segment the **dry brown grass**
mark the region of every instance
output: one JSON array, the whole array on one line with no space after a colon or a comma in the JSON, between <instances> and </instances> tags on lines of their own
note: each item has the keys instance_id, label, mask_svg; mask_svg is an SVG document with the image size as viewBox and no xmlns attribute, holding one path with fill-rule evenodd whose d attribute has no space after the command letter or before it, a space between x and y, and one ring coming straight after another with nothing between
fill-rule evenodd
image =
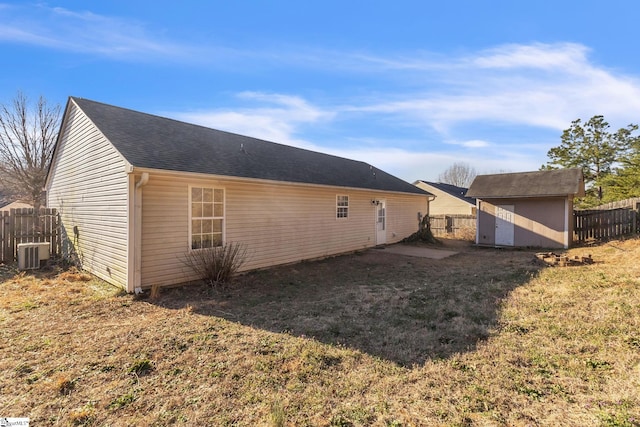
<instances>
[{"instance_id":1,"label":"dry brown grass","mask_svg":"<svg viewBox=\"0 0 640 427\"><path fill-rule=\"evenodd\" d=\"M468 241L472 242L475 242L476 232L476 228L474 227L462 227L458 229L455 237L459 239Z\"/></svg>"},{"instance_id":2,"label":"dry brown grass","mask_svg":"<svg viewBox=\"0 0 640 427\"><path fill-rule=\"evenodd\" d=\"M87 282L92 280L93 276L84 272L80 271L74 267L73 267L68 270L61 273L56 276L56 280L71 282Z\"/></svg>"},{"instance_id":3,"label":"dry brown grass","mask_svg":"<svg viewBox=\"0 0 640 427\"><path fill-rule=\"evenodd\" d=\"M98 281L74 273L50 277L21 274L0 284L0 416L29 416L35 425L314 425L367 425L398 426L427 425L508 425L639 426L640 420L640 240L630 240L570 251L570 255L590 252L598 263L583 267L545 268L534 260L533 252L462 248L462 253L440 261L399 256L380 250L249 274L239 278L234 287L220 294L204 286L162 290L153 300L134 298Z\"/></svg>"}]
</instances>

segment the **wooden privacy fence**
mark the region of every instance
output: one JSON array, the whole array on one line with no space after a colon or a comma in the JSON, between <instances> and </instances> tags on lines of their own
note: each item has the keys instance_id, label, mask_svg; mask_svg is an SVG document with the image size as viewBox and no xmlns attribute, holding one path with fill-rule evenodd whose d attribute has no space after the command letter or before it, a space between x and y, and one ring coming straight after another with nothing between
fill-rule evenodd
<instances>
[{"instance_id":1,"label":"wooden privacy fence","mask_svg":"<svg viewBox=\"0 0 640 427\"><path fill-rule=\"evenodd\" d=\"M433 215L429 216L430 224L430 228L434 236L450 236L471 239L475 238L476 222L476 216L474 215L450 214L452 215Z\"/></svg>"},{"instance_id":2,"label":"wooden privacy fence","mask_svg":"<svg viewBox=\"0 0 640 427\"><path fill-rule=\"evenodd\" d=\"M59 217L55 209L45 208L41 208L37 214L35 208L20 208L7 211L0 211L0 262L11 262L17 259L17 245L21 243L42 242L50 242L50 257L55 257L60 251L61 240L60 239L60 224Z\"/></svg>"},{"instance_id":3,"label":"wooden privacy fence","mask_svg":"<svg viewBox=\"0 0 640 427\"><path fill-rule=\"evenodd\" d=\"M574 211L574 241L580 242L584 242L592 240L604 240L621 236L630 235L640 232L640 212L629 208L620 208L605 210L601 209L589 210L580 210Z\"/></svg>"},{"instance_id":4,"label":"wooden privacy fence","mask_svg":"<svg viewBox=\"0 0 640 427\"><path fill-rule=\"evenodd\" d=\"M640 197L635 198L631 198L627 199L608 203L592 208L592 210L609 210L622 208L629 209L633 209L640 212Z\"/></svg>"}]
</instances>

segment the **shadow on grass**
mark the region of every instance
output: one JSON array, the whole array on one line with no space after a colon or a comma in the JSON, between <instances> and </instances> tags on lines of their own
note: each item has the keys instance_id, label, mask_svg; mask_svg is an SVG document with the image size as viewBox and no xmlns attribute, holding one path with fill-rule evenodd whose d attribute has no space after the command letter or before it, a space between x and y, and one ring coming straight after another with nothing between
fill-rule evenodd
<instances>
[{"instance_id":1,"label":"shadow on grass","mask_svg":"<svg viewBox=\"0 0 640 427\"><path fill-rule=\"evenodd\" d=\"M532 252L471 248L441 261L397 255L373 248L361 253L254 272L237 278L229 290L221 293L199 285L162 291L155 303L172 309L191 306L194 313L220 317L249 326L275 332L307 337L326 343L350 347L404 366L422 364L429 359L446 358L456 353L474 350L479 342L485 340L496 326L502 300L514 289L529 281L543 266L536 263Z\"/></svg>"}]
</instances>

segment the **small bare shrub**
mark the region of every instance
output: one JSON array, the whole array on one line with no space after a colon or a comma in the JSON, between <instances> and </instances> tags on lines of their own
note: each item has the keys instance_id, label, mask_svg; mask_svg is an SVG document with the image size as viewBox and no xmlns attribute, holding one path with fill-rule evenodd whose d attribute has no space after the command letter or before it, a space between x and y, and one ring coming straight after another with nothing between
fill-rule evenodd
<instances>
[{"instance_id":1,"label":"small bare shrub","mask_svg":"<svg viewBox=\"0 0 640 427\"><path fill-rule=\"evenodd\" d=\"M434 236L432 232L429 217L428 215L425 215L419 225L419 230L407 238L403 239L403 242L424 242L429 243L436 244L440 243Z\"/></svg>"},{"instance_id":2,"label":"small bare shrub","mask_svg":"<svg viewBox=\"0 0 640 427\"><path fill-rule=\"evenodd\" d=\"M75 381L71 380L66 376L60 375L55 379L54 384L54 388L59 394L64 395L68 395L72 392L75 387Z\"/></svg>"},{"instance_id":3,"label":"small bare shrub","mask_svg":"<svg viewBox=\"0 0 640 427\"><path fill-rule=\"evenodd\" d=\"M127 370L129 373L141 376L145 375L150 372L154 369L153 364L149 359L143 358L145 359L139 359L134 362Z\"/></svg>"},{"instance_id":4,"label":"small bare shrub","mask_svg":"<svg viewBox=\"0 0 640 427\"><path fill-rule=\"evenodd\" d=\"M271 404L271 425L274 427L284 427L286 424L286 413L283 406L281 402L276 401Z\"/></svg>"},{"instance_id":5,"label":"small bare shrub","mask_svg":"<svg viewBox=\"0 0 640 427\"><path fill-rule=\"evenodd\" d=\"M88 426L92 425L95 420L95 408L92 403L88 403L82 407L72 410L69 414L69 418L71 425L76 426Z\"/></svg>"},{"instance_id":6,"label":"small bare shrub","mask_svg":"<svg viewBox=\"0 0 640 427\"><path fill-rule=\"evenodd\" d=\"M201 278L213 287L221 287L230 281L244 263L246 262L247 254L246 248L243 244L230 242L217 247L192 250L186 253L182 261L188 267L193 271Z\"/></svg>"},{"instance_id":7,"label":"small bare shrub","mask_svg":"<svg viewBox=\"0 0 640 427\"><path fill-rule=\"evenodd\" d=\"M160 285L156 284L153 284L151 288L150 294L150 298L153 300L155 300L159 298L160 296Z\"/></svg>"},{"instance_id":8,"label":"small bare shrub","mask_svg":"<svg viewBox=\"0 0 640 427\"><path fill-rule=\"evenodd\" d=\"M70 269L59 274L58 273L57 279L69 282L86 282L92 280L93 277L89 274L79 270L75 267L71 267Z\"/></svg>"}]
</instances>

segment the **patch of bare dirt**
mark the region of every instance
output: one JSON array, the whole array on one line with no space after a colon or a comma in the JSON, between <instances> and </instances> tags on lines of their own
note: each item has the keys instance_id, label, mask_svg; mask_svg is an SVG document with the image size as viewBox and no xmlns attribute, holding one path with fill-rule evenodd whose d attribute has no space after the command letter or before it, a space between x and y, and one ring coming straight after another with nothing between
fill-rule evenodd
<instances>
[{"instance_id":1,"label":"patch of bare dirt","mask_svg":"<svg viewBox=\"0 0 640 427\"><path fill-rule=\"evenodd\" d=\"M466 242L448 240L431 248L455 250L460 253L444 259L438 260L393 254L383 249L370 249L360 253L255 272L239 277L228 291L217 294L205 287L187 287L162 291L157 304L178 309L188 306L200 314L220 317L247 325L275 332L287 332L297 336L311 337L326 343L348 346L402 365L423 364L427 359L448 357L455 353L473 350L477 343L487 338L496 323L496 315L499 305L509 292L531 279L542 266L535 263L532 251L504 251L476 248Z\"/></svg>"}]
</instances>

